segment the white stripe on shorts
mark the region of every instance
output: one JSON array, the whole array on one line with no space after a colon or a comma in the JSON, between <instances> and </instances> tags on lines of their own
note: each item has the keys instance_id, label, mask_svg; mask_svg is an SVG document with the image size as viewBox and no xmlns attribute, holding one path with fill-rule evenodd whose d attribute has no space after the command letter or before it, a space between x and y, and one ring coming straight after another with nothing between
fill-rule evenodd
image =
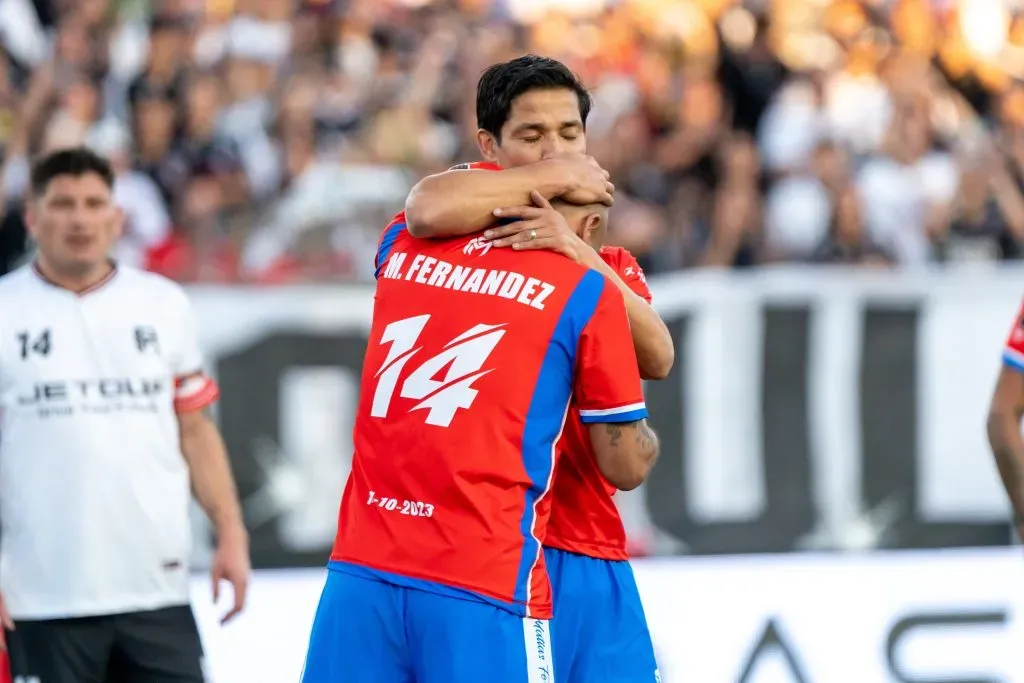
<instances>
[{"instance_id":1,"label":"white stripe on shorts","mask_svg":"<svg viewBox=\"0 0 1024 683\"><path fill-rule=\"evenodd\" d=\"M552 652L552 646L548 621L539 619L523 618L527 665L527 674L526 683L554 683L554 678Z\"/></svg>"}]
</instances>

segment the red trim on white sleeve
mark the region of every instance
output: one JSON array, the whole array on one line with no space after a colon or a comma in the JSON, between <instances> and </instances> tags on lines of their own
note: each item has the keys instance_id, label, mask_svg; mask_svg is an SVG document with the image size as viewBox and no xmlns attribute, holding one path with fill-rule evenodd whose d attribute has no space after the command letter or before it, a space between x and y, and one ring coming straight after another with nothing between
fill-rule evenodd
<instances>
[{"instance_id":1,"label":"red trim on white sleeve","mask_svg":"<svg viewBox=\"0 0 1024 683\"><path fill-rule=\"evenodd\" d=\"M496 162L486 161L478 161L474 162L462 163L452 166L448 171L465 170L483 170L500 171L503 169Z\"/></svg>"},{"instance_id":2,"label":"red trim on white sleeve","mask_svg":"<svg viewBox=\"0 0 1024 683\"><path fill-rule=\"evenodd\" d=\"M174 408L177 413L199 411L218 400L220 394L219 387L213 379L202 373L198 373L175 379L175 388Z\"/></svg>"}]
</instances>

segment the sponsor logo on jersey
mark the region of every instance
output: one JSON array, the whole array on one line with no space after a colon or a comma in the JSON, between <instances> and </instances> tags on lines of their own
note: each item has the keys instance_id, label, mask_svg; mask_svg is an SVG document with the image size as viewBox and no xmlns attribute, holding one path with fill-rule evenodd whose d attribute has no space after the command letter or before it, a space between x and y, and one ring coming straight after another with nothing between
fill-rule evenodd
<instances>
[{"instance_id":1,"label":"sponsor logo on jersey","mask_svg":"<svg viewBox=\"0 0 1024 683\"><path fill-rule=\"evenodd\" d=\"M482 256L490 250L492 243L479 237L473 239L464 246L463 250L466 255L471 255L475 252Z\"/></svg>"},{"instance_id":2,"label":"sponsor logo on jersey","mask_svg":"<svg viewBox=\"0 0 1024 683\"><path fill-rule=\"evenodd\" d=\"M624 269L625 276L630 277L636 276L640 281L646 283L647 282L645 274L642 269L629 266Z\"/></svg>"},{"instance_id":3,"label":"sponsor logo on jersey","mask_svg":"<svg viewBox=\"0 0 1024 683\"><path fill-rule=\"evenodd\" d=\"M16 398L19 406L38 409L40 417L47 417L73 414L77 412L105 414L119 412L154 412L160 409L169 393L169 386L166 380L158 378L93 378L95 379L53 380L34 384L29 391Z\"/></svg>"}]
</instances>

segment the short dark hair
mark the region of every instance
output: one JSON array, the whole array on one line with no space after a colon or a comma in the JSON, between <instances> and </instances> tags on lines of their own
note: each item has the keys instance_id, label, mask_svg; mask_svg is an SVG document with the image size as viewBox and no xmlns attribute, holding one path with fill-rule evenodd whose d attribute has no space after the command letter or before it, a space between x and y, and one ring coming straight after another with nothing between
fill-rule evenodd
<instances>
[{"instance_id":1,"label":"short dark hair","mask_svg":"<svg viewBox=\"0 0 1024 683\"><path fill-rule=\"evenodd\" d=\"M478 82L476 106L477 125L500 140L501 129L508 120L514 100L525 92L541 89L568 89L575 93L578 100L580 117L585 125L592 106L591 96L579 79L566 65L554 59L528 54L509 61L492 65L481 76Z\"/></svg>"},{"instance_id":2,"label":"short dark hair","mask_svg":"<svg viewBox=\"0 0 1024 683\"><path fill-rule=\"evenodd\" d=\"M54 151L39 158L33 163L30 179L30 190L33 196L38 197L45 193L50 183L54 178L65 175L80 176L93 173L101 177L105 184L112 189L114 184L114 173L108 161L87 147L75 147Z\"/></svg>"}]
</instances>

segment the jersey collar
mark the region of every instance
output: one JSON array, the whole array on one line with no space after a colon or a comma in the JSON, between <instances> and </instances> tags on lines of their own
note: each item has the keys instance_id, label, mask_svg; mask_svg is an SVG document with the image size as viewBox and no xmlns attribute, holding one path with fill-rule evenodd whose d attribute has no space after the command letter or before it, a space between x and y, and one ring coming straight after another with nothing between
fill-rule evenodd
<instances>
[{"instance_id":1,"label":"jersey collar","mask_svg":"<svg viewBox=\"0 0 1024 683\"><path fill-rule=\"evenodd\" d=\"M50 280L40 269L37 261L33 261L30 268L37 278L44 283L53 287L58 288L81 297L94 293L102 289L113 281L119 273L119 269L116 261L110 259L111 268L110 272L101 279L78 292L74 292L61 285Z\"/></svg>"}]
</instances>

